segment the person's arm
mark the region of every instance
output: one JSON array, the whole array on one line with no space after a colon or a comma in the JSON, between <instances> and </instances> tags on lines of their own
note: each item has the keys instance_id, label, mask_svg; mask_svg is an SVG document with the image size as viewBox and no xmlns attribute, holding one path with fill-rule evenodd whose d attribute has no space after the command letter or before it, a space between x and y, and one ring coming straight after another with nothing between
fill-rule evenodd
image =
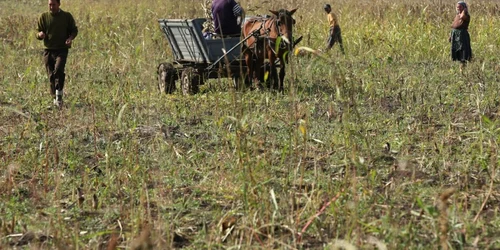
<instances>
[{"instance_id":1,"label":"person's arm","mask_svg":"<svg viewBox=\"0 0 500 250\"><path fill-rule=\"evenodd\" d=\"M69 36L66 41L66 44L69 45L73 42L71 41L75 39L78 34L78 29L76 25L76 23L73 17L70 13L68 13L69 17Z\"/></svg>"},{"instance_id":2,"label":"person's arm","mask_svg":"<svg viewBox=\"0 0 500 250\"><path fill-rule=\"evenodd\" d=\"M468 22L470 18L470 17L467 12L462 18L461 16L461 19L463 22L464 23Z\"/></svg>"},{"instance_id":3,"label":"person's arm","mask_svg":"<svg viewBox=\"0 0 500 250\"><path fill-rule=\"evenodd\" d=\"M238 3L234 2L233 9L232 7L233 13L236 17L237 17L241 16L243 11L241 7Z\"/></svg>"},{"instance_id":4,"label":"person's arm","mask_svg":"<svg viewBox=\"0 0 500 250\"><path fill-rule=\"evenodd\" d=\"M467 8L464 8L460 14L459 15L460 19L463 21L467 20L468 18L467 12Z\"/></svg>"},{"instance_id":5,"label":"person's arm","mask_svg":"<svg viewBox=\"0 0 500 250\"><path fill-rule=\"evenodd\" d=\"M330 23L331 27L336 27L334 26L338 25L337 15L336 17L335 13L332 12L331 15L331 21Z\"/></svg>"},{"instance_id":6,"label":"person's arm","mask_svg":"<svg viewBox=\"0 0 500 250\"><path fill-rule=\"evenodd\" d=\"M336 19L334 14L333 13L329 13L328 16L329 31L329 35L332 36L334 31L334 28L336 24Z\"/></svg>"},{"instance_id":7,"label":"person's arm","mask_svg":"<svg viewBox=\"0 0 500 250\"><path fill-rule=\"evenodd\" d=\"M239 4L235 2L234 1L233 9L232 7L233 13L237 18L237 24L240 25L241 25L242 21L242 18L243 10Z\"/></svg>"},{"instance_id":8,"label":"person's arm","mask_svg":"<svg viewBox=\"0 0 500 250\"><path fill-rule=\"evenodd\" d=\"M37 26L37 30L36 37L38 40L43 40L45 37L46 36L45 31L45 24L43 20L43 13L39 18Z\"/></svg>"},{"instance_id":9,"label":"person's arm","mask_svg":"<svg viewBox=\"0 0 500 250\"><path fill-rule=\"evenodd\" d=\"M455 29L459 29L463 28L464 23L471 17L464 12L466 11L463 11L459 14L457 14L452 24L452 28Z\"/></svg>"},{"instance_id":10,"label":"person's arm","mask_svg":"<svg viewBox=\"0 0 500 250\"><path fill-rule=\"evenodd\" d=\"M456 15L451 27L453 29L459 29L463 23L463 21L460 16L462 14L458 14Z\"/></svg>"}]
</instances>

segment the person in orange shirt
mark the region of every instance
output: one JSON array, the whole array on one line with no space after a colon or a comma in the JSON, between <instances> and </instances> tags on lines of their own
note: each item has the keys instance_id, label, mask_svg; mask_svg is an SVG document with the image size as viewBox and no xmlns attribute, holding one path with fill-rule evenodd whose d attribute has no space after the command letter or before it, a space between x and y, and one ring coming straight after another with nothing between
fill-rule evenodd
<instances>
[{"instance_id":1,"label":"person in orange shirt","mask_svg":"<svg viewBox=\"0 0 500 250\"><path fill-rule=\"evenodd\" d=\"M324 4L324 9L327 14L327 18L329 26L329 35L326 50L330 50L337 41L340 45L340 49L344 55L344 49L342 40L341 31L338 18L337 17L332 10L330 4Z\"/></svg>"}]
</instances>

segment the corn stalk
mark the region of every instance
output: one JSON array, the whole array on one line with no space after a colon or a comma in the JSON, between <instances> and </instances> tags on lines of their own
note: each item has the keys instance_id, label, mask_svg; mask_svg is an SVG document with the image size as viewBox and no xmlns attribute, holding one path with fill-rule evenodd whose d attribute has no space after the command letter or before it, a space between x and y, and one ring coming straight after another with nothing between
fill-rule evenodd
<instances>
[{"instance_id":1,"label":"corn stalk","mask_svg":"<svg viewBox=\"0 0 500 250\"><path fill-rule=\"evenodd\" d=\"M203 32L209 32L213 33L215 29L214 30L214 25L212 17L211 8L212 10L212 0L204 0L204 1L202 4L202 8L203 8L206 20L206 21L203 25Z\"/></svg>"}]
</instances>

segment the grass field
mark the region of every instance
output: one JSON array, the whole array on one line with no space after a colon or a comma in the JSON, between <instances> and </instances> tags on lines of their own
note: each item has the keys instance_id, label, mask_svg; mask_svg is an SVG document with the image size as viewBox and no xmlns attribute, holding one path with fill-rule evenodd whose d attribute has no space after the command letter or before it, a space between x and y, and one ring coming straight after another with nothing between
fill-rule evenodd
<instances>
[{"instance_id":1,"label":"grass field","mask_svg":"<svg viewBox=\"0 0 500 250\"><path fill-rule=\"evenodd\" d=\"M496 0L470 1L471 22L470 29L474 59L462 74L450 58L448 36L454 15L455 0L396 1L338 0L332 5L340 20L347 55L341 54L337 45L322 57L311 55L292 57L288 70L285 94L262 90L234 92L228 79L213 80L204 85L199 94L191 96L160 94L157 89L157 65L172 60L170 48L157 23L157 18L185 18L204 17L200 1L62 0L61 8L73 13L80 31L68 58L64 108L60 111L46 108L52 103L41 57L43 44L35 39L36 22L40 13L48 10L47 1L0 1L0 248L51 249L273 249L500 249L499 184L500 100L500 6ZM305 35L301 45L317 49L324 46L327 28L321 2L311 0L267 1L248 0L241 3L249 15L266 13L268 9L297 8L295 34Z\"/></svg>"}]
</instances>

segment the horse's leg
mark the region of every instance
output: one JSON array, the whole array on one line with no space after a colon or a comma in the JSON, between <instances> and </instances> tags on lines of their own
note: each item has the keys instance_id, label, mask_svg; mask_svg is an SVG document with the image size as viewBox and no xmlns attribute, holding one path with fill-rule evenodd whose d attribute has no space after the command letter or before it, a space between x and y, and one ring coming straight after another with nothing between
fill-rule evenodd
<instances>
[{"instance_id":1,"label":"horse's leg","mask_svg":"<svg viewBox=\"0 0 500 250\"><path fill-rule=\"evenodd\" d=\"M254 60L255 56L252 51L249 51L248 56L247 62L248 71L247 69L246 86L248 88L253 88L253 82L255 71L255 64Z\"/></svg>"},{"instance_id":2,"label":"horse's leg","mask_svg":"<svg viewBox=\"0 0 500 250\"><path fill-rule=\"evenodd\" d=\"M248 86L246 87L251 86L253 78L253 63L252 52L247 50L247 51L244 52L245 61L247 69L246 72L245 81L245 85Z\"/></svg>"},{"instance_id":3,"label":"horse's leg","mask_svg":"<svg viewBox=\"0 0 500 250\"><path fill-rule=\"evenodd\" d=\"M270 68L269 66L270 78L270 87L274 90L280 89L279 88L279 83L277 71L276 58L273 51L270 51L269 54L269 60Z\"/></svg>"},{"instance_id":4,"label":"horse's leg","mask_svg":"<svg viewBox=\"0 0 500 250\"><path fill-rule=\"evenodd\" d=\"M264 80L262 67L264 64L265 55L263 50L260 48L256 50L255 61L254 70L255 68L255 73L256 87L261 88Z\"/></svg>"},{"instance_id":5,"label":"horse's leg","mask_svg":"<svg viewBox=\"0 0 500 250\"><path fill-rule=\"evenodd\" d=\"M279 90L280 92L284 92L284 87L285 69L285 60L282 59L284 58L280 58L280 64L279 81Z\"/></svg>"}]
</instances>

